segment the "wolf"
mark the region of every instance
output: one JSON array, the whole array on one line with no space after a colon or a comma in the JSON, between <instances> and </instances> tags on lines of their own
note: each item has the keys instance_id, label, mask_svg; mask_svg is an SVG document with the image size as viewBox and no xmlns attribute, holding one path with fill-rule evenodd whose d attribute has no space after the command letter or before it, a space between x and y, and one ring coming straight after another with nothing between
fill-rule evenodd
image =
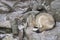
<instances>
[{"instance_id":1,"label":"wolf","mask_svg":"<svg viewBox=\"0 0 60 40\"><path fill-rule=\"evenodd\" d=\"M54 28L55 25L55 20L53 16L49 14L44 12L44 13L39 13L35 15L34 14L30 14L27 16L27 18L25 18L25 16L24 17L22 16L22 17L20 17L20 19L24 25L24 19L26 24L27 23L27 25L26 28L24 28L25 35L22 36L26 36L28 40L31 40L30 34L31 35L31 32L36 32L39 33ZM30 32L30 31L32 31ZM38 31L38 32L37 31ZM30 33L29 32L30 32Z\"/></svg>"},{"instance_id":2,"label":"wolf","mask_svg":"<svg viewBox=\"0 0 60 40\"><path fill-rule=\"evenodd\" d=\"M47 13L41 13L37 15L36 16L36 24L35 28L38 28L40 32L48 30L54 28L55 24L55 20L53 16Z\"/></svg>"},{"instance_id":3,"label":"wolf","mask_svg":"<svg viewBox=\"0 0 60 40\"><path fill-rule=\"evenodd\" d=\"M38 31L42 31L40 32L47 30L54 28L55 24L56 24L55 21L54 17L50 14L48 13L42 12L44 13L40 13L36 15L32 14L31 14L27 17L25 21L26 21L28 27L32 27L37 28L36 30L34 28L33 31L35 30L36 31L38 29L40 30ZM22 16L22 18L23 18L23 17Z\"/></svg>"}]
</instances>

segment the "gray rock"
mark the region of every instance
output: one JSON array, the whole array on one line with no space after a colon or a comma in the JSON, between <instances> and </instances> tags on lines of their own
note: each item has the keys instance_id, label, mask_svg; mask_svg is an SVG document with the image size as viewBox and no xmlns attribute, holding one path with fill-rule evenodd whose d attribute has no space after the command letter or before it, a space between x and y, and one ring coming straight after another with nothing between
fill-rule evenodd
<instances>
[{"instance_id":1,"label":"gray rock","mask_svg":"<svg viewBox=\"0 0 60 40\"><path fill-rule=\"evenodd\" d=\"M10 21L6 21L4 22L0 22L0 27L11 28L11 26Z\"/></svg>"},{"instance_id":2,"label":"gray rock","mask_svg":"<svg viewBox=\"0 0 60 40\"><path fill-rule=\"evenodd\" d=\"M13 34L0 34L0 40L19 40L19 37L13 38Z\"/></svg>"},{"instance_id":3,"label":"gray rock","mask_svg":"<svg viewBox=\"0 0 60 40\"><path fill-rule=\"evenodd\" d=\"M60 1L53 1L51 4L51 8L56 10L60 10Z\"/></svg>"},{"instance_id":4,"label":"gray rock","mask_svg":"<svg viewBox=\"0 0 60 40\"><path fill-rule=\"evenodd\" d=\"M4 38L1 39L4 40L19 40L19 37L13 38L13 34L0 34L0 36ZM5 37L3 37L3 36L4 36Z\"/></svg>"},{"instance_id":5,"label":"gray rock","mask_svg":"<svg viewBox=\"0 0 60 40\"><path fill-rule=\"evenodd\" d=\"M28 3L29 1L25 2L24 3L22 2L18 2L13 5L15 8L18 7L23 8L28 7L30 3Z\"/></svg>"},{"instance_id":6,"label":"gray rock","mask_svg":"<svg viewBox=\"0 0 60 40\"><path fill-rule=\"evenodd\" d=\"M13 37L13 35L11 34L6 34L6 36L1 40L14 40Z\"/></svg>"},{"instance_id":7,"label":"gray rock","mask_svg":"<svg viewBox=\"0 0 60 40\"><path fill-rule=\"evenodd\" d=\"M13 1L5 0L1 0L1 2L3 2L7 4L12 7L16 2L17 1Z\"/></svg>"},{"instance_id":8,"label":"gray rock","mask_svg":"<svg viewBox=\"0 0 60 40\"><path fill-rule=\"evenodd\" d=\"M37 9L41 9L42 8L41 4L41 0L40 1L36 0L30 0L29 2L29 0L25 2L21 2L15 3L15 5L14 6L16 10L20 9L19 10L26 8L29 8L30 6L31 9L36 11Z\"/></svg>"},{"instance_id":9,"label":"gray rock","mask_svg":"<svg viewBox=\"0 0 60 40\"><path fill-rule=\"evenodd\" d=\"M20 0L20 2L25 2L30 0Z\"/></svg>"},{"instance_id":10,"label":"gray rock","mask_svg":"<svg viewBox=\"0 0 60 40\"><path fill-rule=\"evenodd\" d=\"M51 13L55 15L54 16L57 22L58 20L60 23L60 17L59 19L60 15L60 0L56 0L52 2L51 5L51 10L55 13Z\"/></svg>"},{"instance_id":11,"label":"gray rock","mask_svg":"<svg viewBox=\"0 0 60 40\"><path fill-rule=\"evenodd\" d=\"M3 13L11 11L10 10L8 6L6 6L8 5L2 2L0 2L0 13Z\"/></svg>"},{"instance_id":12,"label":"gray rock","mask_svg":"<svg viewBox=\"0 0 60 40\"><path fill-rule=\"evenodd\" d=\"M7 18L6 14L0 14L0 27L2 27L11 28L10 21L6 20Z\"/></svg>"},{"instance_id":13,"label":"gray rock","mask_svg":"<svg viewBox=\"0 0 60 40\"><path fill-rule=\"evenodd\" d=\"M30 3L31 2L27 1L25 2L19 2L15 3L13 7L15 10L16 11L23 11L24 13L30 11L32 9L29 7Z\"/></svg>"},{"instance_id":14,"label":"gray rock","mask_svg":"<svg viewBox=\"0 0 60 40\"><path fill-rule=\"evenodd\" d=\"M7 19L12 20L13 20L18 17L22 15L23 11L16 11L18 12L13 12L8 14L7 17Z\"/></svg>"},{"instance_id":15,"label":"gray rock","mask_svg":"<svg viewBox=\"0 0 60 40\"><path fill-rule=\"evenodd\" d=\"M7 19L6 14L0 14L0 22L2 22L6 21L6 17Z\"/></svg>"},{"instance_id":16,"label":"gray rock","mask_svg":"<svg viewBox=\"0 0 60 40\"><path fill-rule=\"evenodd\" d=\"M6 35L7 34L0 34L0 38L4 38Z\"/></svg>"},{"instance_id":17,"label":"gray rock","mask_svg":"<svg viewBox=\"0 0 60 40\"><path fill-rule=\"evenodd\" d=\"M32 9L32 11L36 11L37 9L41 9L42 8L41 1L42 0L31 0L30 2L30 6Z\"/></svg>"},{"instance_id":18,"label":"gray rock","mask_svg":"<svg viewBox=\"0 0 60 40\"><path fill-rule=\"evenodd\" d=\"M8 12L13 12L13 11L16 11L14 9L13 6L17 1L1 0L1 1L5 6L7 6L8 9L10 10ZM5 8L6 9L6 8ZM6 11L6 10L5 11Z\"/></svg>"}]
</instances>

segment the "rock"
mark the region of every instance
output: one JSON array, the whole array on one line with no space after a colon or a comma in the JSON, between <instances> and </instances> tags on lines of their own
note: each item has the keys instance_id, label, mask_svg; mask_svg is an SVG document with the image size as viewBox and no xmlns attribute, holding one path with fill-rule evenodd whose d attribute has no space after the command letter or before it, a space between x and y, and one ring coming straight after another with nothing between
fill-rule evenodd
<instances>
[{"instance_id":1,"label":"rock","mask_svg":"<svg viewBox=\"0 0 60 40\"><path fill-rule=\"evenodd\" d=\"M16 11L18 12L13 12L8 14L7 17L7 19L12 20L13 20L18 17L22 15L23 11Z\"/></svg>"},{"instance_id":2,"label":"rock","mask_svg":"<svg viewBox=\"0 0 60 40\"><path fill-rule=\"evenodd\" d=\"M6 36L1 40L14 40L13 37L14 36L10 34L6 34Z\"/></svg>"},{"instance_id":3,"label":"rock","mask_svg":"<svg viewBox=\"0 0 60 40\"><path fill-rule=\"evenodd\" d=\"M15 11L13 7L13 5L18 1L14 1L6 0L1 0L2 3L6 6L8 6L6 7L10 10L8 11L11 12ZM5 9L5 11L6 11L6 10Z\"/></svg>"},{"instance_id":4,"label":"rock","mask_svg":"<svg viewBox=\"0 0 60 40\"><path fill-rule=\"evenodd\" d=\"M6 21L4 22L0 22L0 27L11 28L11 26L10 21Z\"/></svg>"},{"instance_id":5,"label":"rock","mask_svg":"<svg viewBox=\"0 0 60 40\"><path fill-rule=\"evenodd\" d=\"M41 2L40 1L42 0L38 1L34 0L29 1L29 0L28 1L15 3L14 7L16 10L20 10L25 8L29 8L30 6L30 9L37 11L35 10L40 9L42 8Z\"/></svg>"},{"instance_id":6,"label":"rock","mask_svg":"<svg viewBox=\"0 0 60 40\"><path fill-rule=\"evenodd\" d=\"M6 20L7 18L6 14L0 14L0 27L11 28L10 21Z\"/></svg>"},{"instance_id":7,"label":"rock","mask_svg":"<svg viewBox=\"0 0 60 40\"><path fill-rule=\"evenodd\" d=\"M6 6L8 5L2 2L0 2L0 13L3 13L11 11L10 10L8 6Z\"/></svg>"},{"instance_id":8,"label":"rock","mask_svg":"<svg viewBox=\"0 0 60 40\"><path fill-rule=\"evenodd\" d=\"M59 19L60 15L60 11L56 11L54 15L55 20L58 22L60 22L60 17Z\"/></svg>"},{"instance_id":9,"label":"rock","mask_svg":"<svg viewBox=\"0 0 60 40\"><path fill-rule=\"evenodd\" d=\"M13 7L15 10L16 11L23 11L24 12L31 11L31 8L29 7L30 3L27 3L30 1L25 2L23 3L24 2L19 2L15 3Z\"/></svg>"},{"instance_id":10,"label":"rock","mask_svg":"<svg viewBox=\"0 0 60 40\"><path fill-rule=\"evenodd\" d=\"M51 10L55 13L51 13L54 14L54 18L57 19L55 20L60 22L60 17L59 19L60 15L60 0L56 0L52 2L51 5Z\"/></svg>"},{"instance_id":11,"label":"rock","mask_svg":"<svg viewBox=\"0 0 60 40\"><path fill-rule=\"evenodd\" d=\"M0 36L5 36L1 39L4 40L19 40L19 37L13 38L13 35L11 34L0 34Z\"/></svg>"},{"instance_id":12,"label":"rock","mask_svg":"<svg viewBox=\"0 0 60 40\"><path fill-rule=\"evenodd\" d=\"M37 11L37 9L41 9L42 8L41 1L42 0L31 0L30 2L30 6L32 9L32 11Z\"/></svg>"},{"instance_id":13,"label":"rock","mask_svg":"<svg viewBox=\"0 0 60 40\"><path fill-rule=\"evenodd\" d=\"M7 35L4 34L0 34L0 38L3 38Z\"/></svg>"},{"instance_id":14,"label":"rock","mask_svg":"<svg viewBox=\"0 0 60 40\"><path fill-rule=\"evenodd\" d=\"M16 9L16 7L24 8L29 7L29 4L31 3L28 3L30 1L25 2L24 3L22 2L18 2L13 5Z\"/></svg>"},{"instance_id":15,"label":"rock","mask_svg":"<svg viewBox=\"0 0 60 40\"><path fill-rule=\"evenodd\" d=\"M13 7L13 6L16 2L17 1L13 1L5 0L1 0L1 2L3 2L7 4L12 7Z\"/></svg>"},{"instance_id":16,"label":"rock","mask_svg":"<svg viewBox=\"0 0 60 40\"><path fill-rule=\"evenodd\" d=\"M53 1L51 4L51 8L56 10L60 10L60 1Z\"/></svg>"},{"instance_id":17,"label":"rock","mask_svg":"<svg viewBox=\"0 0 60 40\"><path fill-rule=\"evenodd\" d=\"M30 0L20 0L20 2L25 2Z\"/></svg>"},{"instance_id":18,"label":"rock","mask_svg":"<svg viewBox=\"0 0 60 40\"><path fill-rule=\"evenodd\" d=\"M7 19L6 14L0 14L0 22L2 22L6 21L6 17Z\"/></svg>"},{"instance_id":19,"label":"rock","mask_svg":"<svg viewBox=\"0 0 60 40\"><path fill-rule=\"evenodd\" d=\"M55 0L44 0L46 6L50 5L52 1L53 2Z\"/></svg>"}]
</instances>

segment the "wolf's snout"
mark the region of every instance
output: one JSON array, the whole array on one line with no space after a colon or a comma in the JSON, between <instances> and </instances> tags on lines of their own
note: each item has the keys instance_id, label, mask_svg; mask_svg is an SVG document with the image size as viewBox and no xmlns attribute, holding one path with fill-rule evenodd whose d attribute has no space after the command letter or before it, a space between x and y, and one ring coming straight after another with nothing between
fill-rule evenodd
<instances>
[{"instance_id":1,"label":"wolf's snout","mask_svg":"<svg viewBox=\"0 0 60 40\"><path fill-rule=\"evenodd\" d=\"M40 33L40 32L38 27L34 27L33 30L34 32L39 33Z\"/></svg>"},{"instance_id":2,"label":"wolf's snout","mask_svg":"<svg viewBox=\"0 0 60 40\"><path fill-rule=\"evenodd\" d=\"M39 29L35 32L37 33L41 33L41 31Z\"/></svg>"}]
</instances>

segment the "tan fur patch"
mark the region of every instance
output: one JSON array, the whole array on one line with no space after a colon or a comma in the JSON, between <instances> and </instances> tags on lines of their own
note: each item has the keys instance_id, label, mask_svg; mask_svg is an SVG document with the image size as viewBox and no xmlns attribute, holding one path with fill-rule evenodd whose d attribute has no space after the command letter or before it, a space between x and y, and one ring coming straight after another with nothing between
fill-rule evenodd
<instances>
[{"instance_id":1,"label":"tan fur patch","mask_svg":"<svg viewBox=\"0 0 60 40\"><path fill-rule=\"evenodd\" d=\"M40 32L41 31L53 28L53 27L55 24L55 22L53 16L47 13L40 13L42 14L38 14L36 17L36 23L38 28L40 28Z\"/></svg>"}]
</instances>

